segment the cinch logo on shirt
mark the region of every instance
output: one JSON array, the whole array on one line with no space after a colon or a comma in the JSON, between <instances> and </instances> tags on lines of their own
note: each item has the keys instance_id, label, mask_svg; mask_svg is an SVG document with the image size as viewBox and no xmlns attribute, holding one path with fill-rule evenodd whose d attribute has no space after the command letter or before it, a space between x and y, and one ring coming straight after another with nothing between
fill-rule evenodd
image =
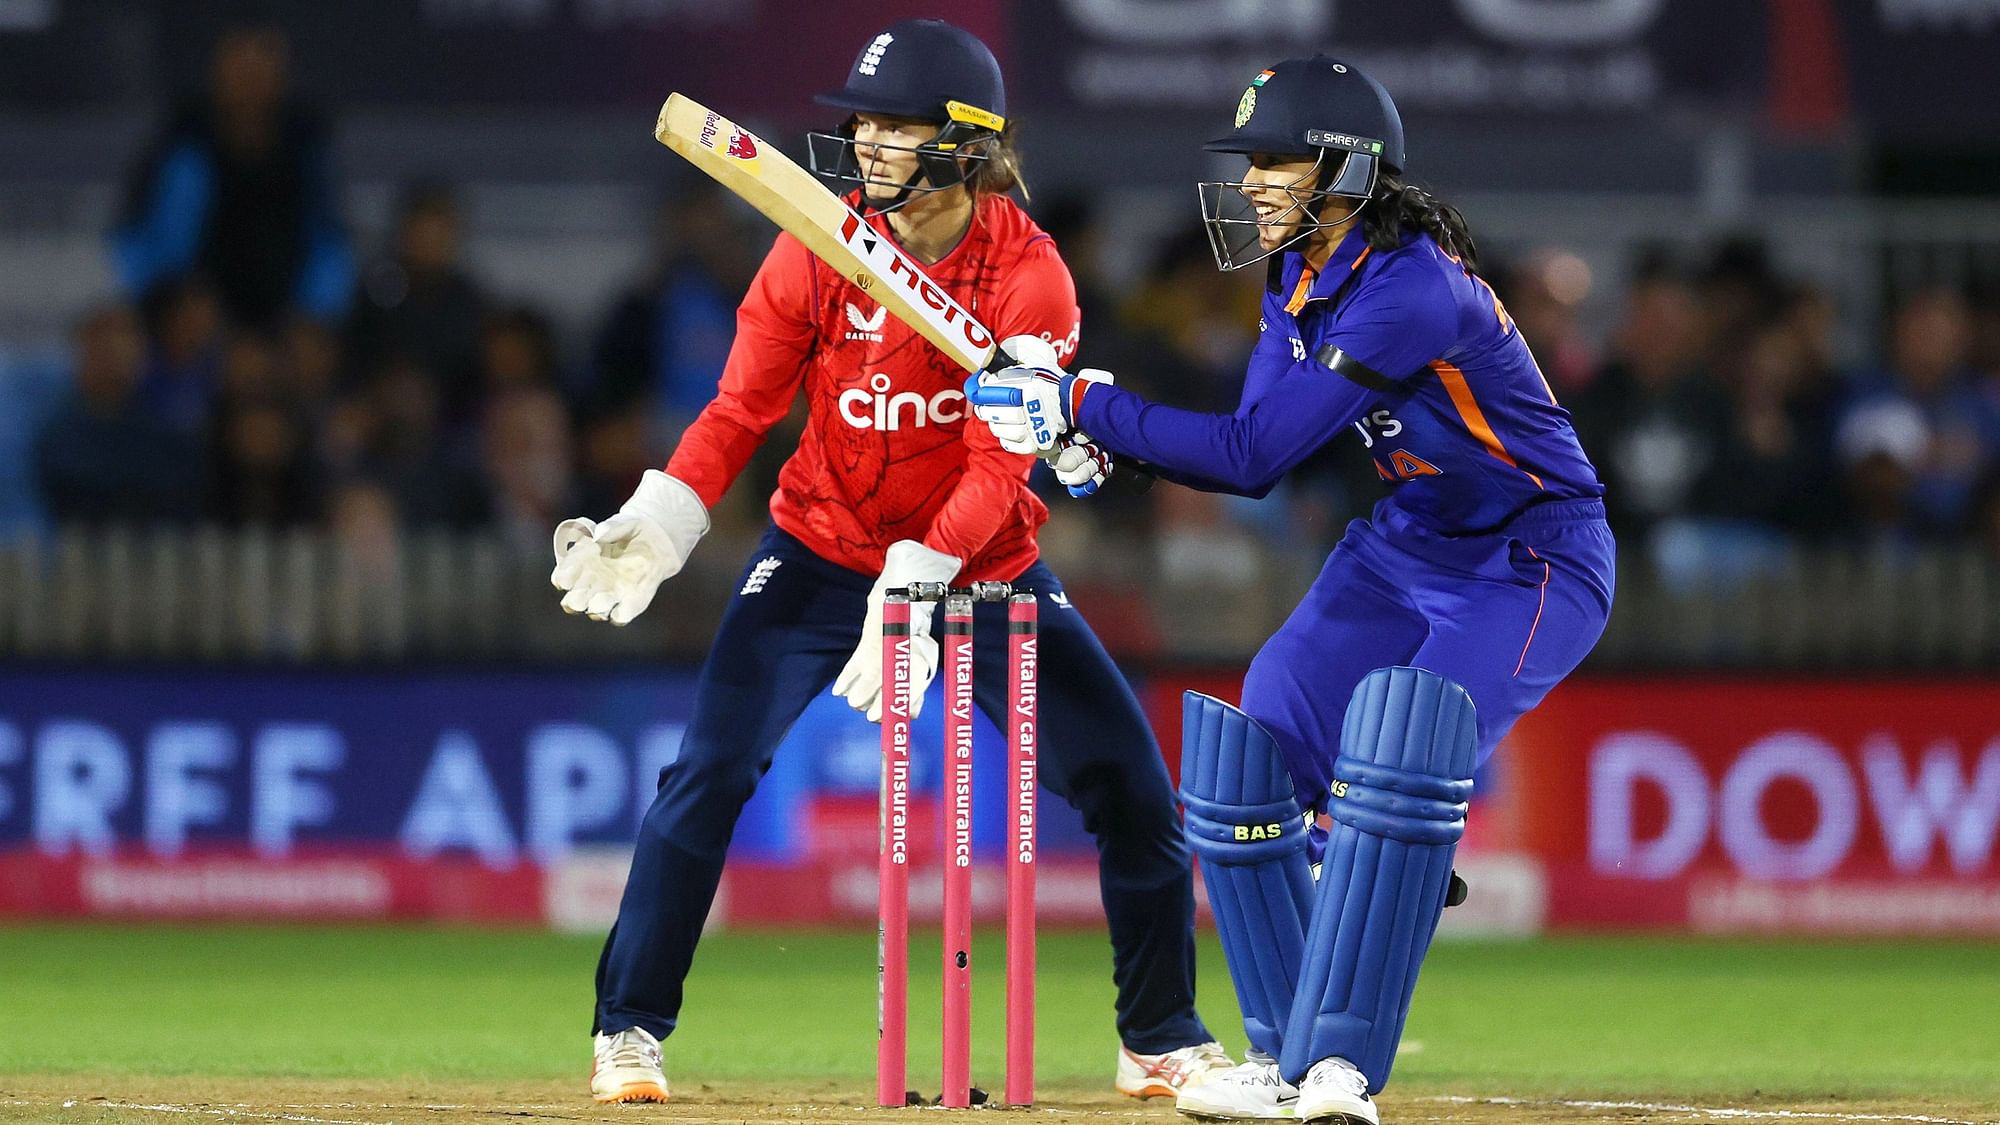
<instances>
[{"instance_id":1,"label":"cinch logo on shirt","mask_svg":"<svg viewBox=\"0 0 2000 1125\"><path fill-rule=\"evenodd\" d=\"M961 422L964 417L964 395L960 390L946 389L928 398L915 391L905 391L891 395L892 381L888 373L878 373L870 378L870 389L851 388L838 395L838 408L843 420L855 428L894 431L908 425L920 428L930 424Z\"/></svg>"},{"instance_id":2,"label":"cinch logo on shirt","mask_svg":"<svg viewBox=\"0 0 2000 1125\"><path fill-rule=\"evenodd\" d=\"M1057 339L1049 332L1040 333L1039 338L1050 345L1056 352L1059 365L1066 364L1074 355L1079 342L1080 330L1080 321L1077 321L1065 338Z\"/></svg>"},{"instance_id":3,"label":"cinch logo on shirt","mask_svg":"<svg viewBox=\"0 0 2000 1125\"><path fill-rule=\"evenodd\" d=\"M873 315L864 317L856 305L850 302L845 305L846 316L852 328L846 335L847 341L859 340L878 343L883 342L882 328L886 319L887 311L885 307L878 305Z\"/></svg>"}]
</instances>

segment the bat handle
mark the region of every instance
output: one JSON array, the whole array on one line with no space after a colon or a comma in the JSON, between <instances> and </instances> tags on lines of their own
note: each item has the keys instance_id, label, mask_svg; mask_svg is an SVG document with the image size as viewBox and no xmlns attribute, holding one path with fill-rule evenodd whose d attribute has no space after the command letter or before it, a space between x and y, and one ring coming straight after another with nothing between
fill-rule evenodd
<instances>
[{"instance_id":1,"label":"bat handle","mask_svg":"<svg viewBox=\"0 0 2000 1125\"><path fill-rule=\"evenodd\" d=\"M984 386L979 381L981 375L975 374L966 380L963 391L969 405L974 407L983 406L1000 406L1017 407L1022 405L1023 399L1019 389L1012 387Z\"/></svg>"}]
</instances>

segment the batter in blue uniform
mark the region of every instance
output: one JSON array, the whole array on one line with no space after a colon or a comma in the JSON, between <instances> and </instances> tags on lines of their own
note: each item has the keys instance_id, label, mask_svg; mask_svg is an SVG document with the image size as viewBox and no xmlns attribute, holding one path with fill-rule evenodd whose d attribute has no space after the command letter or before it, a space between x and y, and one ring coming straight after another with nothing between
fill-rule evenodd
<instances>
[{"instance_id":1,"label":"batter in blue uniform","mask_svg":"<svg viewBox=\"0 0 2000 1125\"><path fill-rule=\"evenodd\" d=\"M1250 665L1240 709L1192 692L1186 697L1182 793L1189 841L1203 871L1253 1047L1249 1062L1178 1099L1182 1112L1205 1118L1378 1122L1372 1095L1386 1085L1419 967L1444 906L1475 769L1516 722L1585 657L1602 631L1612 602L1614 552L1595 471L1504 306L1477 272L1475 246L1458 212L1404 182L1404 130L1388 92L1352 66L1325 56L1283 62L1255 77L1238 104L1234 130L1206 147L1250 159L1242 180L1202 184L1203 214L1222 269L1262 263L1267 272L1261 329L1236 412L1208 415L1150 402L1095 372L1023 366L975 378L968 394L1005 447L1049 456L1064 433L1084 430L1101 446L1187 487L1259 497L1328 442L1347 442L1370 459L1390 490L1368 519L1353 521L1304 599ZM1310 828L1322 812L1331 818L1324 842Z\"/></svg>"}]
</instances>

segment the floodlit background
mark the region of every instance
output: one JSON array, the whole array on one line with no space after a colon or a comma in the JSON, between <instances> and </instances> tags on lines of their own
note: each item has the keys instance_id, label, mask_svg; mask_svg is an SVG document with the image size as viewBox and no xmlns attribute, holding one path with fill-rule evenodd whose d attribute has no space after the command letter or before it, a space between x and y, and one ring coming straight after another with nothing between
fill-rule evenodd
<instances>
[{"instance_id":1,"label":"floodlit background","mask_svg":"<svg viewBox=\"0 0 2000 1125\"><path fill-rule=\"evenodd\" d=\"M1991 0L967 0L933 4L815 0L0 0L0 920L434 920L576 931L578 1019L594 940L614 910L632 828L687 719L694 669L744 570L799 417L770 435L686 569L629 630L564 617L547 582L550 530L564 516L609 514L714 391L740 297L774 230L650 138L659 102L681 89L797 155L858 48L892 19L942 13L984 37L1003 63L1037 219L1064 250L1083 298L1081 359L1162 400L1216 409L1235 403L1262 274L1220 275L1203 242L1192 183L1235 168L1200 152L1263 66L1320 47L1366 67L1399 100L1414 175L1467 214L1483 263L1605 478L1621 551L1617 611L1594 658L1517 730L1485 775L1463 857L1474 898L1447 920L1452 934L1955 935L1988 954L2000 921L2000 11ZM1139 687L1174 763L1182 688L1235 695L1243 668L1380 486L1360 442L1339 443L1256 504L1174 489L1075 503L1038 475L1053 510L1043 550ZM876 732L825 698L805 716L742 823L715 925L872 924ZM1051 815L1043 871L1049 925L1100 926L1089 838ZM979 800L998 814L997 770Z\"/></svg>"}]
</instances>

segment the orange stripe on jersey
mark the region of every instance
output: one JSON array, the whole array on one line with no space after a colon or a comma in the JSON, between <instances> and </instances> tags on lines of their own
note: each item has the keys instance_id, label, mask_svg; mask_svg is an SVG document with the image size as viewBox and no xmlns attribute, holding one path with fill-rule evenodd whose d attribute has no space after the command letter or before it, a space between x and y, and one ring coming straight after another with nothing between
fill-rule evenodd
<instances>
[{"instance_id":1,"label":"orange stripe on jersey","mask_svg":"<svg viewBox=\"0 0 2000 1125\"><path fill-rule=\"evenodd\" d=\"M1317 271L1308 267L1303 270L1293 293L1285 307L1287 313L1296 315L1307 301L1312 285L1317 279Z\"/></svg>"},{"instance_id":2,"label":"orange stripe on jersey","mask_svg":"<svg viewBox=\"0 0 2000 1125\"><path fill-rule=\"evenodd\" d=\"M1438 374L1466 428L1487 450L1493 457L1514 468L1521 468L1506 449L1488 422L1461 370L1453 365L1440 360L1429 365ZM1524 469L1520 469L1540 488L1546 487L1539 476Z\"/></svg>"},{"instance_id":3,"label":"orange stripe on jersey","mask_svg":"<svg viewBox=\"0 0 2000 1125\"><path fill-rule=\"evenodd\" d=\"M1372 245L1363 247L1361 252L1350 266L1350 271L1358 270L1363 263L1372 251Z\"/></svg>"}]
</instances>

